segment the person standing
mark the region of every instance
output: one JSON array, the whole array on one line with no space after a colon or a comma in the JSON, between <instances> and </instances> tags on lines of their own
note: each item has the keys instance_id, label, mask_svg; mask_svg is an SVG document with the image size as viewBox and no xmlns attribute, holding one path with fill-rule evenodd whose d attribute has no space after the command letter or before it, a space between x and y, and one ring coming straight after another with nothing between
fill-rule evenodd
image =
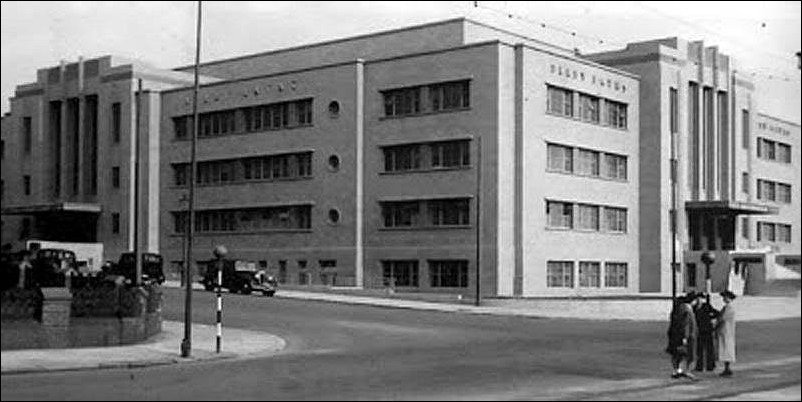
<instances>
[{"instance_id":1,"label":"person standing","mask_svg":"<svg viewBox=\"0 0 802 402\"><path fill-rule=\"evenodd\" d=\"M720 293L724 301L724 306L721 311L716 326L716 330L718 345L718 360L724 363L725 367L720 375L723 377L729 377L733 375L730 365L735 362L736 356L736 347L735 332L736 328L735 311L732 302L737 296L729 290Z\"/></svg>"},{"instance_id":2,"label":"person standing","mask_svg":"<svg viewBox=\"0 0 802 402\"><path fill-rule=\"evenodd\" d=\"M695 294L692 291L685 296L677 299L671 312L668 333L668 345L665 351L670 354L673 368L672 378L686 377L692 380L697 380L690 372L691 363L694 359L695 346L697 335L697 325L693 310L690 304L695 298Z\"/></svg>"},{"instance_id":3,"label":"person standing","mask_svg":"<svg viewBox=\"0 0 802 402\"><path fill-rule=\"evenodd\" d=\"M709 304L709 295L700 292L696 294L696 304L694 307L694 313L697 323L698 333L695 371L714 371L717 357L715 349L714 330L714 322L718 315L718 311Z\"/></svg>"}]
</instances>

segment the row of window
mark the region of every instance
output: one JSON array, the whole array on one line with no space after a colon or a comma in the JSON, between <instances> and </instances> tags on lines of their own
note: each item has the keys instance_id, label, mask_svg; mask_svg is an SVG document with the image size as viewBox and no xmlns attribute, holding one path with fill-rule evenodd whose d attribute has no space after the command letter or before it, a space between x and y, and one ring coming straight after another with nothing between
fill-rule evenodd
<instances>
[{"instance_id":1,"label":"row of window","mask_svg":"<svg viewBox=\"0 0 802 402\"><path fill-rule=\"evenodd\" d=\"M468 287L468 260L428 260L429 286L433 288L464 288ZM382 270L383 284L387 286L410 287L420 287L419 262L416 260L391 260L389 261L382 261Z\"/></svg>"},{"instance_id":2,"label":"row of window","mask_svg":"<svg viewBox=\"0 0 802 402\"><path fill-rule=\"evenodd\" d=\"M757 157L762 159L780 162L790 164L792 160L791 146L787 144L770 140L758 136L757 141Z\"/></svg>"},{"instance_id":3,"label":"row of window","mask_svg":"<svg viewBox=\"0 0 802 402\"><path fill-rule=\"evenodd\" d=\"M757 179L757 199L785 203L791 203L791 185L788 184L761 179Z\"/></svg>"},{"instance_id":4,"label":"row of window","mask_svg":"<svg viewBox=\"0 0 802 402\"><path fill-rule=\"evenodd\" d=\"M385 228L419 228L449 226L470 226L470 203L468 198L455 198L453 199L421 200L384 202L380 203L382 216ZM429 212L423 215L421 211Z\"/></svg>"},{"instance_id":5,"label":"row of window","mask_svg":"<svg viewBox=\"0 0 802 402\"><path fill-rule=\"evenodd\" d=\"M470 141L465 140L419 144L412 144L383 147L385 172L393 172L416 171L449 168L465 167L470 166Z\"/></svg>"},{"instance_id":6,"label":"row of window","mask_svg":"<svg viewBox=\"0 0 802 402\"><path fill-rule=\"evenodd\" d=\"M567 229L574 229L592 231L601 231L619 233L627 233L627 209L615 207L556 201L546 201L547 226L550 228Z\"/></svg>"},{"instance_id":7,"label":"row of window","mask_svg":"<svg viewBox=\"0 0 802 402\"><path fill-rule=\"evenodd\" d=\"M198 137L201 138L280 129L312 125L312 99L303 99L249 107L204 113L199 115ZM175 139L185 139L190 137L193 130L193 124L194 120L192 116L180 116L173 118L175 134Z\"/></svg>"},{"instance_id":8,"label":"row of window","mask_svg":"<svg viewBox=\"0 0 802 402\"><path fill-rule=\"evenodd\" d=\"M197 162L196 183L206 185L215 185L260 180L293 179L312 177L312 152L298 153L214 161ZM176 186L184 186L188 184L190 172L189 163L173 164L174 176L174 182Z\"/></svg>"},{"instance_id":9,"label":"row of window","mask_svg":"<svg viewBox=\"0 0 802 402\"><path fill-rule=\"evenodd\" d=\"M296 205L292 206L269 207L229 210L219 210L199 211L195 213L195 230L200 233L207 232L254 232L266 230L290 230L309 229L311 225L311 205ZM186 212L173 212L175 233L184 233L187 228L188 221Z\"/></svg>"},{"instance_id":10,"label":"row of window","mask_svg":"<svg viewBox=\"0 0 802 402\"><path fill-rule=\"evenodd\" d=\"M551 171L596 177L601 177L619 180L627 180L627 158L626 156L555 144L547 144L547 169Z\"/></svg>"},{"instance_id":11,"label":"row of window","mask_svg":"<svg viewBox=\"0 0 802 402\"><path fill-rule=\"evenodd\" d=\"M601 272L601 263L597 261L580 261L578 272L578 284L575 280L575 261L547 261L547 287L564 288L573 288L577 287L584 288L619 288L628 286L628 268L627 263L615 262L605 262L604 267L604 273Z\"/></svg>"},{"instance_id":12,"label":"row of window","mask_svg":"<svg viewBox=\"0 0 802 402\"><path fill-rule=\"evenodd\" d=\"M410 87L382 91L384 106L384 113L386 117L417 115L436 112L465 109L470 107L470 80L458 81Z\"/></svg>"},{"instance_id":13,"label":"row of window","mask_svg":"<svg viewBox=\"0 0 802 402\"><path fill-rule=\"evenodd\" d=\"M791 243L792 226L788 224L775 223L769 222L759 222L757 224L757 241L779 242L786 243Z\"/></svg>"},{"instance_id":14,"label":"row of window","mask_svg":"<svg viewBox=\"0 0 802 402\"><path fill-rule=\"evenodd\" d=\"M547 112L557 115L574 118L587 122L595 124L600 124L616 128L623 129L627 129L627 104L595 96L564 88L548 85L547 88Z\"/></svg>"}]
</instances>

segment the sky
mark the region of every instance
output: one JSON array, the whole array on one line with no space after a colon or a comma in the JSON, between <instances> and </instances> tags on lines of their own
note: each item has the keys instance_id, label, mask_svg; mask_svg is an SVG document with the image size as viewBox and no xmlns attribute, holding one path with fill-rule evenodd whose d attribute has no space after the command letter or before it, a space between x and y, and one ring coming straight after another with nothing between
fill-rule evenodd
<instances>
[{"instance_id":1,"label":"sky","mask_svg":"<svg viewBox=\"0 0 802 402\"><path fill-rule=\"evenodd\" d=\"M204 1L201 62L385 30L461 16L467 17L565 47L588 53L621 48L629 42L676 36L689 40L704 40L707 45L719 45L720 52L735 57L737 68L751 76L758 88L757 99L760 110L781 118L799 123L802 109L798 53L802 36L802 2L634 2L572 1L550 2L481 1L305 2L298 1L242 2ZM35 81L37 69L56 65L63 59L69 62L109 54L138 59L165 69L194 63L196 2L24 2L2 1L0 5L1 112L8 112L8 100L17 85Z\"/></svg>"}]
</instances>

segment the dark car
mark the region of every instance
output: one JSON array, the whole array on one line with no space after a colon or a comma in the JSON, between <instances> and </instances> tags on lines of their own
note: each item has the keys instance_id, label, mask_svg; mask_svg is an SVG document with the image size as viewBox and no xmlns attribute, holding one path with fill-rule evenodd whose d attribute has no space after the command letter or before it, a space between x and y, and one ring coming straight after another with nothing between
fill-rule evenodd
<instances>
[{"instance_id":1,"label":"dark car","mask_svg":"<svg viewBox=\"0 0 802 402\"><path fill-rule=\"evenodd\" d=\"M77 273L77 263L74 251L59 249L51 249L50 248L37 250L34 258L31 263L33 270L33 277L38 286L43 287L61 287L65 286L65 274L71 270Z\"/></svg>"},{"instance_id":2,"label":"dark car","mask_svg":"<svg viewBox=\"0 0 802 402\"><path fill-rule=\"evenodd\" d=\"M232 293L238 293L249 294L255 291L260 291L266 296L273 296L277 288L277 282L265 277L255 270L254 264L239 260L223 260L222 283L222 288L228 289ZM201 282L207 291L212 291L216 289L218 281L217 261L209 261L205 274Z\"/></svg>"},{"instance_id":3,"label":"dark car","mask_svg":"<svg viewBox=\"0 0 802 402\"><path fill-rule=\"evenodd\" d=\"M155 282L160 284L164 282L165 278L163 271L163 259L161 255L154 253L142 253L142 278L143 282ZM122 276L132 283L136 281L136 265L135 256L133 252L122 253L118 263L111 263L106 265L103 272L107 275L117 275Z\"/></svg>"}]
</instances>

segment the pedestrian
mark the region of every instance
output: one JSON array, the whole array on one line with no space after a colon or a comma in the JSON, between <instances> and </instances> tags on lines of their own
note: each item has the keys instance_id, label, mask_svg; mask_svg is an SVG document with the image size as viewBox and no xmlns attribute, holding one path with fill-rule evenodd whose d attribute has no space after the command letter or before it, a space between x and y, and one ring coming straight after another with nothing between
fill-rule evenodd
<instances>
[{"instance_id":1,"label":"pedestrian","mask_svg":"<svg viewBox=\"0 0 802 402\"><path fill-rule=\"evenodd\" d=\"M671 355L672 367L673 367L672 378L678 378L685 377L696 381L696 377L689 372L691 364L694 359L695 346L697 335L697 325L691 304L695 297L694 292L690 292L685 296L679 297L674 303L670 316L670 320L668 332L668 345L665 351Z\"/></svg>"},{"instance_id":2,"label":"pedestrian","mask_svg":"<svg viewBox=\"0 0 802 402\"><path fill-rule=\"evenodd\" d=\"M698 334L696 353L696 360L695 371L714 371L717 357L715 349L714 322L718 316L718 311L709 304L709 295L702 292L696 293L696 304L694 308L694 314L697 322Z\"/></svg>"},{"instance_id":3,"label":"pedestrian","mask_svg":"<svg viewBox=\"0 0 802 402\"><path fill-rule=\"evenodd\" d=\"M723 377L729 377L733 375L730 365L735 362L736 352L736 331L735 310L731 302L737 297L734 293L726 289L725 291L720 293L724 302L724 306L721 311L716 326L716 330L718 345L718 360L724 363L724 369L720 375Z\"/></svg>"},{"instance_id":4,"label":"pedestrian","mask_svg":"<svg viewBox=\"0 0 802 402\"><path fill-rule=\"evenodd\" d=\"M21 259L18 265L19 273L18 280L19 278L18 287L25 290L32 281L31 277L32 273L32 265L30 261L30 253L27 249L20 252Z\"/></svg>"}]
</instances>

